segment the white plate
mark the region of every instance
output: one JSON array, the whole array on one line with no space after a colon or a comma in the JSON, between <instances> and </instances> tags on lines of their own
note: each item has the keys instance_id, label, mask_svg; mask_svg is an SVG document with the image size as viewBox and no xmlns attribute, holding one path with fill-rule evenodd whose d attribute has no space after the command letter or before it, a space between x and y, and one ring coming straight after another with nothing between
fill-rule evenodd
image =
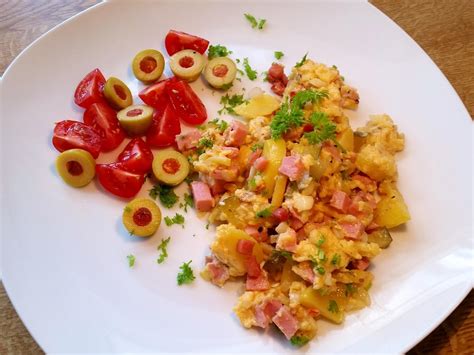
<instances>
[{"instance_id":1,"label":"white plate","mask_svg":"<svg viewBox=\"0 0 474 355\"><path fill-rule=\"evenodd\" d=\"M72 98L76 83L93 68L98 67L107 75L125 79L135 93L141 86L131 75L130 62L136 52L144 48L161 48L164 35L172 28L203 36L215 44L226 44L238 58L247 57L260 72L267 69L276 49L285 52L284 62L289 68L309 50L310 57L327 64L336 64L349 82L360 90L361 102L353 123L360 126L370 113L390 113L407 137L406 149L399 157L400 188L409 205L413 220L394 234L394 243L375 260L372 307L350 315L341 327L320 321L320 337L309 345L309 352L335 351L400 352L411 347L446 317L471 288L472 276L471 172L472 160L465 153L470 151L471 121L461 102L448 82L424 52L398 27L372 6L364 2L296 3L292 1L274 3L200 2L195 1L131 2L114 1L101 4L66 22L37 41L18 57L5 74L2 83L2 191L3 273L6 289L21 317L42 348L48 352L175 351L192 352L295 352L280 336L265 336L261 332L244 330L231 312L239 288L234 284L221 290L199 279L191 286L176 287L176 274L181 263L192 259L196 272L201 266L213 234L191 212L186 215L186 228L164 226L152 239L140 240L126 235L119 220L125 202L104 193L95 183L83 189L73 189L63 184L53 168L57 154L50 142L54 122L69 118L81 120L81 110L74 106ZM170 257L163 266L156 264L156 247L161 238L170 235L172 239L169 248ZM205 102L212 119L218 106L219 95L212 96L199 82L194 87ZM252 30L243 17L244 11L269 20L264 31ZM137 256L136 268L128 269L126 256L131 253ZM99 162L111 161L117 153L101 155Z\"/></svg>"}]
</instances>

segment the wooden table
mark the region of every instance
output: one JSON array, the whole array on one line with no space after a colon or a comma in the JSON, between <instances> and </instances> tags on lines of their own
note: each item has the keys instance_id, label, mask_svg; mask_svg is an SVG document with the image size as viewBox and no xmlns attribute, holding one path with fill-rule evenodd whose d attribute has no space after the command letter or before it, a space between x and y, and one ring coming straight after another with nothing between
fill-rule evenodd
<instances>
[{"instance_id":1,"label":"wooden table","mask_svg":"<svg viewBox=\"0 0 474 355\"><path fill-rule=\"evenodd\" d=\"M434 0L430 1L412 0L371 0L373 4L390 17L421 45L448 78L473 117L474 112L474 0ZM0 2L0 75L6 68L16 55L32 41L57 24L98 2L94 0L9 0ZM426 354L437 353L472 354L474 350L474 291L469 295L457 309L437 328L411 351L410 354ZM43 352L30 335L15 312L0 282L0 354L35 354Z\"/></svg>"}]
</instances>

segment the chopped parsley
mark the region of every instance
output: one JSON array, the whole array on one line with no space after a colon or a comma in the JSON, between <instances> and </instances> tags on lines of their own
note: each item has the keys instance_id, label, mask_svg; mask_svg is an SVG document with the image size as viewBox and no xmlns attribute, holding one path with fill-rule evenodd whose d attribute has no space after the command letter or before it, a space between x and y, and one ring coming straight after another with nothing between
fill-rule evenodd
<instances>
[{"instance_id":1,"label":"chopped parsley","mask_svg":"<svg viewBox=\"0 0 474 355\"><path fill-rule=\"evenodd\" d=\"M295 68L299 68L300 67L304 64L307 59L307 57L308 53L306 53L303 57L299 63L298 61L295 65Z\"/></svg>"},{"instance_id":2,"label":"chopped parsley","mask_svg":"<svg viewBox=\"0 0 474 355\"><path fill-rule=\"evenodd\" d=\"M158 245L157 250L161 251L160 252L159 258L157 259L157 263L159 264L163 263L168 256L167 249L167 247L170 241L170 237L166 238L168 239L162 239L160 244Z\"/></svg>"},{"instance_id":3,"label":"chopped parsley","mask_svg":"<svg viewBox=\"0 0 474 355\"><path fill-rule=\"evenodd\" d=\"M228 122L227 122L224 120L220 120L217 118L216 118L211 121L208 123L215 125L220 132L221 133L222 133L226 130L228 126Z\"/></svg>"},{"instance_id":4,"label":"chopped parsley","mask_svg":"<svg viewBox=\"0 0 474 355\"><path fill-rule=\"evenodd\" d=\"M193 260L188 261L190 262L184 263L180 266L180 271L177 276L177 281L178 285L188 284L192 283L192 282L195 278L192 268L189 266L192 261Z\"/></svg>"},{"instance_id":5,"label":"chopped parsley","mask_svg":"<svg viewBox=\"0 0 474 355\"><path fill-rule=\"evenodd\" d=\"M222 85L220 89L224 91L226 91L230 89L233 85L233 83L231 82L226 84L223 85L223 87Z\"/></svg>"},{"instance_id":6,"label":"chopped parsley","mask_svg":"<svg viewBox=\"0 0 474 355\"><path fill-rule=\"evenodd\" d=\"M261 210L256 213L256 217L261 218L266 218L271 216L272 212L270 208L266 208L262 210Z\"/></svg>"},{"instance_id":7,"label":"chopped parsley","mask_svg":"<svg viewBox=\"0 0 474 355\"><path fill-rule=\"evenodd\" d=\"M325 236L321 234L320 238L316 244L319 247L323 245L325 241Z\"/></svg>"},{"instance_id":8,"label":"chopped parsley","mask_svg":"<svg viewBox=\"0 0 474 355\"><path fill-rule=\"evenodd\" d=\"M211 139L207 138L202 138L198 141L198 145L199 147L208 148L212 148L213 144L213 141Z\"/></svg>"},{"instance_id":9,"label":"chopped parsley","mask_svg":"<svg viewBox=\"0 0 474 355\"><path fill-rule=\"evenodd\" d=\"M325 270L323 266L318 266L317 268L316 266L316 270L320 275L324 275L325 274Z\"/></svg>"},{"instance_id":10,"label":"chopped parsley","mask_svg":"<svg viewBox=\"0 0 474 355\"><path fill-rule=\"evenodd\" d=\"M280 60L284 55L285 54L281 51L275 51L274 53L274 57L278 60Z\"/></svg>"},{"instance_id":11,"label":"chopped parsley","mask_svg":"<svg viewBox=\"0 0 474 355\"><path fill-rule=\"evenodd\" d=\"M130 268L134 266L135 262L135 256L131 254L127 256L128 262L128 264Z\"/></svg>"},{"instance_id":12,"label":"chopped parsley","mask_svg":"<svg viewBox=\"0 0 474 355\"><path fill-rule=\"evenodd\" d=\"M311 124L313 125L313 131L305 133L304 136L308 139L309 143L314 144L318 144L323 142L327 140L334 140L336 133L336 125L331 122L326 114L322 112L314 112L310 117Z\"/></svg>"},{"instance_id":13,"label":"chopped parsley","mask_svg":"<svg viewBox=\"0 0 474 355\"><path fill-rule=\"evenodd\" d=\"M184 203L182 203L181 202L180 207L183 208L186 213L187 213L187 208L190 207L194 207L194 201L193 196L187 193L185 193L183 199L184 199Z\"/></svg>"},{"instance_id":14,"label":"chopped parsley","mask_svg":"<svg viewBox=\"0 0 474 355\"><path fill-rule=\"evenodd\" d=\"M297 108L301 109L308 103L312 103L317 104L321 102L321 100L328 97L328 92L325 90L302 90L297 93L293 98L291 102L292 106L292 108Z\"/></svg>"},{"instance_id":15,"label":"chopped parsley","mask_svg":"<svg viewBox=\"0 0 474 355\"><path fill-rule=\"evenodd\" d=\"M254 178L252 178L248 180L248 185L249 187L252 191L256 189L257 185L256 183L256 179Z\"/></svg>"},{"instance_id":16,"label":"chopped parsley","mask_svg":"<svg viewBox=\"0 0 474 355\"><path fill-rule=\"evenodd\" d=\"M211 59L218 57L225 57L231 54L233 52L229 50L224 46L217 44L219 45L210 45L208 49L208 58Z\"/></svg>"},{"instance_id":17,"label":"chopped parsley","mask_svg":"<svg viewBox=\"0 0 474 355\"><path fill-rule=\"evenodd\" d=\"M271 254L270 259L275 260L281 257L283 257L287 259L291 259L292 257L292 256L291 252L283 250L273 249Z\"/></svg>"},{"instance_id":18,"label":"chopped parsley","mask_svg":"<svg viewBox=\"0 0 474 355\"><path fill-rule=\"evenodd\" d=\"M251 24L252 28L257 28L260 30L262 30L263 29L266 22L266 19L261 19L257 20L253 15L246 13L244 15L248 22Z\"/></svg>"},{"instance_id":19,"label":"chopped parsley","mask_svg":"<svg viewBox=\"0 0 474 355\"><path fill-rule=\"evenodd\" d=\"M347 284L346 283L346 288L345 293L346 297L353 294L355 291L356 293L357 288L351 283Z\"/></svg>"},{"instance_id":20,"label":"chopped parsley","mask_svg":"<svg viewBox=\"0 0 474 355\"><path fill-rule=\"evenodd\" d=\"M331 260L331 264L335 266L339 266L340 260L341 260L341 256L338 254L334 254Z\"/></svg>"},{"instance_id":21,"label":"chopped parsley","mask_svg":"<svg viewBox=\"0 0 474 355\"><path fill-rule=\"evenodd\" d=\"M339 308L337 302L333 300L330 300L329 303L328 307L328 311L332 313L339 313Z\"/></svg>"},{"instance_id":22,"label":"chopped parsley","mask_svg":"<svg viewBox=\"0 0 474 355\"><path fill-rule=\"evenodd\" d=\"M230 97L227 93L226 95L222 96L220 100L220 102L223 106L223 108L217 112L221 114L226 112L230 114L235 114L234 108L239 105L248 101L244 100L244 99L243 95L239 95L235 94L231 96Z\"/></svg>"},{"instance_id":23,"label":"chopped parsley","mask_svg":"<svg viewBox=\"0 0 474 355\"><path fill-rule=\"evenodd\" d=\"M184 228L185 217L178 213L176 213L174 217L171 218L167 216L165 217L164 218L165 223L167 226L171 226L174 224L182 225L183 229Z\"/></svg>"},{"instance_id":24,"label":"chopped parsley","mask_svg":"<svg viewBox=\"0 0 474 355\"><path fill-rule=\"evenodd\" d=\"M248 58L244 58L243 62L243 66L246 74L248 78L252 81L256 79L258 74L257 71L256 71L252 69L249 63Z\"/></svg>"},{"instance_id":25,"label":"chopped parsley","mask_svg":"<svg viewBox=\"0 0 474 355\"><path fill-rule=\"evenodd\" d=\"M303 346L309 342L309 338L308 338L304 336L294 336L290 338L290 343L294 346L300 347Z\"/></svg>"},{"instance_id":26,"label":"chopped parsley","mask_svg":"<svg viewBox=\"0 0 474 355\"><path fill-rule=\"evenodd\" d=\"M149 196L154 199L158 197L161 202L166 208L170 208L172 207L178 202L179 198L171 187L165 185L155 184L151 190L149 192Z\"/></svg>"},{"instance_id":27,"label":"chopped parsley","mask_svg":"<svg viewBox=\"0 0 474 355\"><path fill-rule=\"evenodd\" d=\"M255 152L259 149L263 149L263 143L256 143L251 146L251 151L253 152Z\"/></svg>"}]
</instances>

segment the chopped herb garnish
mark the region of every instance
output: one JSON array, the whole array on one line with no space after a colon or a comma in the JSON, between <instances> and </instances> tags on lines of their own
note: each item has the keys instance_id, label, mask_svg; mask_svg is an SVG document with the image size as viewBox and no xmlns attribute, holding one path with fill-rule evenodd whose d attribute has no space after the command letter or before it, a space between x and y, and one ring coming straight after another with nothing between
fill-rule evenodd
<instances>
[{"instance_id":1,"label":"chopped herb garnish","mask_svg":"<svg viewBox=\"0 0 474 355\"><path fill-rule=\"evenodd\" d=\"M292 256L291 252L283 250L273 249L271 254L270 259L275 260L281 257L283 257L287 259L291 259L292 257Z\"/></svg>"},{"instance_id":2,"label":"chopped herb garnish","mask_svg":"<svg viewBox=\"0 0 474 355\"><path fill-rule=\"evenodd\" d=\"M346 297L352 295L355 291L356 293L357 288L351 283L347 284L346 283L346 288L345 293Z\"/></svg>"},{"instance_id":3,"label":"chopped herb garnish","mask_svg":"<svg viewBox=\"0 0 474 355\"><path fill-rule=\"evenodd\" d=\"M194 207L194 201L193 196L187 193L185 193L184 196L184 203L182 204L182 208L183 206L185 212L187 212L187 208L190 207Z\"/></svg>"},{"instance_id":4,"label":"chopped herb garnish","mask_svg":"<svg viewBox=\"0 0 474 355\"><path fill-rule=\"evenodd\" d=\"M307 58L308 53L306 53L301 60L301 61L296 63L295 66L297 68L301 67L305 62Z\"/></svg>"},{"instance_id":5,"label":"chopped herb garnish","mask_svg":"<svg viewBox=\"0 0 474 355\"><path fill-rule=\"evenodd\" d=\"M208 231L210 224L210 223L208 222L205 227Z\"/></svg>"},{"instance_id":6,"label":"chopped herb garnish","mask_svg":"<svg viewBox=\"0 0 474 355\"><path fill-rule=\"evenodd\" d=\"M338 69L336 65L332 65L332 68L337 70Z\"/></svg>"},{"instance_id":7,"label":"chopped herb garnish","mask_svg":"<svg viewBox=\"0 0 474 355\"><path fill-rule=\"evenodd\" d=\"M226 130L226 129L228 126L228 122L227 122L224 120L220 120L217 118L216 118L209 122L209 123L213 124L217 127L221 134L222 133Z\"/></svg>"},{"instance_id":8,"label":"chopped herb garnish","mask_svg":"<svg viewBox=\"0 0 474 355\"><path fill-rule=\"evenodd\" d=\"M314 112L310 117L311 124L313 125L313 131L305 133L304 137L305 136L311 144L318 144L323 142L327 140L334 140L336 132L336 125L330 121L326 113L320 112Z\"/></svg>"},{"instance_id":9,"label":"chopped herb garnish","mask_svg":"<svg viewBox=\"0 0 474 355\"><path fill-rule=\"evenodd\" d=\"M257 20L253 15L249 14L244 14L245 17L248 21L251 24L252 28L257 28L260 30L262 30L266 22L266 19L259 19L257 22Z\"/></svg>"},{"instance_id":10,"label":"chopped herb garnish","mask_svg":"<svg viewBox=\"0 0 474 355\"><path fill-rule=\"evenodd\" d=\"M177 276L177 281L178 285L188 284L192 283L192 282L195 278L192 268L189 266L192 261L193 260L188 261L190 262L184 263L180 266L180 271Z\"/></svg>"},{"instance_id":11,"label":"chopped herb garnish","mask_svg":"<svg viewBox=\"0 0 474 355\"><path fill-rule=\"evenodd\" d=\"M244 58L243 63L244 68L245 72L246 73L248 78L252 81L256 79L258 74L257 71L253 70L250 65L248 59L249 58Z\"/></svg>"},{"instance_id":12,"label":"chopped herb garnish","mask_svg":"<svg viewBox=\"0 0 474 355\"><path fill-rule=\"evenodd\" d=\"M235 114L234 108L239 105L246 102L244 99L243 95L239 95L235 94L231 96L230 97L227 93L226 95L222 96L220 100L220 102L223 106L223 108L217 112L221 114L226 112L230 114Z\"/></svg>"},{"instance_id":13,"label":"chopped herb garnish","mask_svg":"<svg viewBox=\"0 0 474 355\"><path fill-rule=\"evenodd\" d=\"M252 178L248 180L248 185L251 190L255 190L257 186L255 178Z\"/></svg>"},{"instance_id":14,"label":"chopped herb garnish","mask_svg":"<svg viewBox=\"0 0 474 355\"><path fill-rule=\"evenodd\" d=\"M332 313L337 313L339 312L339 308L337 302L334 300L330 300L329 303L328 307L328 311Z\"/></svg>"},{"instance_id":15,"label":"chopped herb garnish","mask_svg":"<svg viewBox=\"0 0 474 355\"><path fill-rule=\"evenodd\" d=\"M274 57L278 60L280 60L284 55L285 54L281 51L275 51L274 53Z\"/></svg>"},{"instance_id":16,"label":"chopped herb garnish","mask_svg":"<svg viewBox=\"0 0 474 355\"><path fill-rule=\"evenodd\" d=\"M259 149L263 149L263 143L257 143L251 146L251 151L254 152L258 150Z\"/></svg>"},{"instance_id":17,"label":"chopped herb garnish","mask_svg":"<svg viewBox=\"0 0 474 355\"><path fill-rule=\"evenodd\" d=\"M213 144L213 141L211 139L207 138L201 138L198 142L198 147L207 148L212 148Z\"/></svg>"},{"instance_id":18,"label":"chopped herb garnish","mask_svg":"<svg viewBox=\"0 0 474 355\"><path fill-rule=\"evenodd\" d=\"M320 275L324 275L325 274L325 270L324 267L320 266L318 266L317 268L316 266L316 270Z\"/></svg>"},{"instance_id":19,"label":"chopped herb garnish","mask_svg":"<svg viewBox=\"0 0 474 355\"><path fill-rule=\"evenodd\" d=\"M130 268L134 266L135 262L135 256L131 254L127 256L128 262Z\"/></svg>"},{"instance_id":20,"label":"chopped herb garnish","mask_svg":"<svg viewBox=\"0 0 474 355\"><path fill-rule=\"evenodd\" d=\"M256 217L261 218L266 218L271 216L272 212L270 208L266 208L262 210L261 210L256 213Z\"/></svg>"},{"instance_id":21,"label":"chopped herb garnish","mask_svg":"<svg viewBox=\"0 0 474 355\"><path fill-rule=\"evenodd\" d=\"M293 336L292 338L291 336L290 343L294 346L300 347L303 346L309 342L309 338L308 338L304 336Z\"/></svg>"},{"instance_id":22,"label":"chopped herb garnish","mask_svg":"<svg viewBox=\"0 0 474 355\"><path fill-rule=\"evenodd\" d=\"M178 202L179 198L174 192L173 188L170 187L165 185L155 184L151 190L149 192L150 198L151 196L154 200L158 197L161 202L166 208L170 208L172 207Z\"/></svg>"},{"instance_id":23,"label":"chopped herb garnish","mask_svg":"<svg viewBox=\"0 0 474 355\"><path fill-rule=\"evenodd\" d=\"M167 247L170 241L170 237L166 238L168 239L162 239L160 244L158 245L157 250L161 251L160 252L159 258L157 259L157 263L159 264L163 263L168 256L167 249Z\"/></svg>"},{"instance_id":24,"label":"chopped herb garnish","mask_svg":"<svg viewBox=\"0 0 474 355\"><path fill-rule=\"evenodd\" d=\"M328 92L325 90L302 90L297 93L293 98L291 102L292 106L293 109L297 108L301 109L308 103L310 103L317 104L321 102L321 100L328 97Z\"/></svg>"},{"instance_id":25,"label":"chopped herb garnish","mask_svg":"<svg viewBox=\"0 0 474 355\"><path fill-rule=\"evenodd\" d=\"M185 217L178 213L176 213L174 217L171 218L167 216L165 217L164 218L165 224L168 226L170 226L174 224L182 225L183 229L184 228Z\"/></svg>"},{"instance_id":26,"label":"chopped herb garnish","mask_svg":"<svg viewBox=\"0 0 474 355\"><path fill-rule=\"evenodd\" d=\"M211 59L218 57L225 57L231 54L233 52L231 51L230 51L224 46L217 44L219 45L210 45L208 51L208 58Z\"/></svg>"},{"instance_id":27,"label":"chopped herb garnish","mask_svg":"<svg viewBox=\"0 0 474 355\"><path fill-rule=\"evenodd\" d=\"M223 87L222 85L220 89L224 91L226 91L230 89L233 85L233 83L231 82L226 84L223 85Z\"/></svg>"},{"instance_id":28,"label":"chopped herb garnish","mask_svg":"<svg viewBox=\"0 0 474 355\"><path fill-rule=\"evenodd\" d=\"M341 260L341 256L338 254L334 254L331 260L331 264L335 266L339 266L340 260Z\"/></svg>"},{"instance_id":29,"label":"chopped herb garnish","mask_svg":"<svg viewBox=\"0 0 474 355\"><path fill-rule=\"evenodd\" d=\"M325 236L323 235L321 235L319 240L317 241L316 245L319 247L323 245L325 241Z\"/></svg>"},{"instance_id":30,"label":"chopped herb garnish","mask_svg":"<svg viewBox=\"0 0 474 355\"><path fill-rule=\"evenodd\" d=\"M320 249L318 253L318 259L322 261L324 261L326 259L324 250Z\"/></svg>"}]
</instances>

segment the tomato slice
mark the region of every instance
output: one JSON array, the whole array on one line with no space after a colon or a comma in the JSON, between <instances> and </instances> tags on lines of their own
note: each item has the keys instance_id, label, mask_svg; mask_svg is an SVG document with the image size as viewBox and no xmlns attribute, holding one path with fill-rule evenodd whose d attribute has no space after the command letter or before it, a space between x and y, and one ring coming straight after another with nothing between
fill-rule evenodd
<instances>
[{"instance_id":1,"label":"tomato slice","mask_svg":"<svg viewBox=\"0 0 474 355\"><path fill-rule=\"evenodd\" d=\"M100 134L102 138L102 151L109 151L115 149L124 140L125 136L123 129L121 127L117 118L117 113L105 103L101 102L96 102L87 108L83 116L84 123L96 129Z\"/></svg>"},{"instance_id":2,"label":"tomato slice","mask_svg":"<svg viewBox=\"0 0 474 355\"><path fill-rule=\"evenodd\" d=\"M192 125L197 125L203 123L207 118L207 114L205 106L191 87L186 81L178 80L169 82L166 88L171 102L178 116L185 122Z\"/></svg>"},{"instance_id":3,"label":"tomato slice","mask_svg":"<svg viewBox=\"0 0 474 355\"><path fill-rule=\"evenodd\" d=\"M168 104L163 112L155 111L153 118L152 123L147 133L146 140L149 146L160 147L166 147L170 146L174 144L176 135L181 134L181 128L178 116L177 115L171 104Z\"/></svg>"},{"instance_id":4,"label":"tomato slice","mask_svg":"<svg viewBox=\"0 0 474 355\"><path fill-rule=\"evenodd\" d=\"M199 37L183 32L172 30L170 30L167 35L165 39L165 46L167 51L170 56L182 50L187 49L195 50L201 54L204 54L208 47L209 41Z\"/></svg>"},{"instance_id":5,"label":"tomato slice","mask_svg":"<svg viewBox=\"0 0 474 355\"><path fill-rule=\"evenodd\" d=\"M128 198L134 197L140 190L145 180L144 175L142 174L137 174L124 170L116 163L109 164L96 164L96 171L100 184L109 192L119 197Z\"/></svg>"},{"instance_id":6,"label":"tomato slice","mask_svg":"<svg viewBox=\"0 0 474 355\"><path fill-rule=\"evenodd\" d=\"M104 100L103 93L103 88L106 82L105 78L101 72L98 68L96 68L85 76L78 85L75 91L74 96L74 100L77 105L86 109L95 102L99 102Z\"/></svg>"},{"instance_id":7,"label":"tomato slice","mask_svg":"<svg viewBox=\"0 0 474 355\"><path fill-rule=\"evenodd\" d=\"M154 108L155 108L161 112L163 112L169 102L169 98L166 89L167 84L174 81L178 80L174 77L172 77L158 82L144 89L139 93L139 97L141 98L144 103Z\"/></svg>"},{"instance_id":8,"label":"tomato slice","mask_svg":"<svg viewBox=\"0 0 474 355\"><path fill-rule=\"evenodd\" d=\"M96 159L99 155L101 150L102 140L99 132L95 129L81 122L69 120L66 120L56 123L54 130L52 141L55 148L60 152L76 148L86 150Z\"/></svg>"},{"instance_id":9,"label":"tomato slice","mask_svg":"<svg viewBox=\"0 0 474 355\"><path fill-rule=\"evenodd\" d=\"M152 167L153 157L153 153L145 142L141 138L137 137L131 140L124 149L118 157L117 161L122 169L134 173L141 174L145 174L150 171Z\"/></svg>"}]
</instances>

